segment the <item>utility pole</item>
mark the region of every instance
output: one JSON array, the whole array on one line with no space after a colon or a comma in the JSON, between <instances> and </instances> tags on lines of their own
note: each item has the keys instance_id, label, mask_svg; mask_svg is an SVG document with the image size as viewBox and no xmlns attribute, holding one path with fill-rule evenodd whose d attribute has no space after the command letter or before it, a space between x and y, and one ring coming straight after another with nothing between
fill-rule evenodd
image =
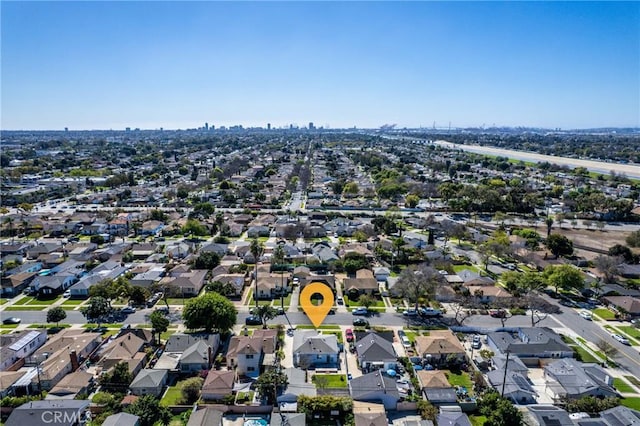
<instances>
[{"instance_id":1,"label":"utility pole","mask_svg":"<svg viewBox=\"0 0 640 426\"><path fill-rule=\"evenodd\" d=\"M506 353L506 359L504 368L505 368L503 379L502 389L501 392L501 396L504 397L505 386L506 384L506 380L508 369L509 356L510 352L507 348Z\"/></svg>"}]
</instances>

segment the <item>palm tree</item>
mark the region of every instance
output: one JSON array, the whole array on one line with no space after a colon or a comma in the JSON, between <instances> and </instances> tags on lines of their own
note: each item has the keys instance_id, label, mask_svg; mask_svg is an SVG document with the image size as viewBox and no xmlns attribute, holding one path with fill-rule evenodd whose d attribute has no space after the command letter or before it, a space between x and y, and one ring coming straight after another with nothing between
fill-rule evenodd
<instances>
[{"instance_id":1,"label":"palm tree","mask_svg":"<svg viewBox=\"0 0 640 426\"><path fill-rule=\"evenodd\" d=\"M14 219L11 217L6 217L3 221L3 223L7 225L9 229L9 234L11 234L12 239L11 241L13 245L14 240L13 229L13 225Z\"/></svg>"},{"instance_id":2,"label":"palm tree","mask_svg":"<svg viewBox=\"0 0 640 426\"><path fill-rule=\"evenodd\" d=\"M281 308L284 309L284 265L283 267L284 262L285 252L283 246L279 243L274 250L272 258L272 266L276 265L276 264L280 266L281 282Z\"/></svg>"},{"instance_id":3,"label":"palm tree","mask_svg":"<svg viewBox=\"0 0 640 426\"><path fill-rule=\"evenodd\" d=\"M254 297L256 304L256 308L259 306L258 301L258 260L261 255L263 251L263 246L256 237L251 241L250 250L252 254L255 262L254 273L255 286Z\"/></svg>"}]
</instances>

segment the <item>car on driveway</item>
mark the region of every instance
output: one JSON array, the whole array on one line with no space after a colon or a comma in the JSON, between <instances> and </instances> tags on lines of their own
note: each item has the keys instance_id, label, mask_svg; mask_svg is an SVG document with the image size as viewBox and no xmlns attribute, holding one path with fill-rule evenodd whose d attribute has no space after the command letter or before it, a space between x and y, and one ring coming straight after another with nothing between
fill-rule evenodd
<instances>
[{"instance_id":1,"label":"car on driveway","mask_svg":"<svg viewBox=\"0 0 640 426\"><path fill-rule=\"evenodd\" d=\"M356 326L360 326L369 327L369 322L363 319L359 318L353 320L353 325Z\"/></svg>"},{"instance_id":2,"label":"car on driveway","mask_svg":"<svg viewBox=\"0 0 640 426\"><path fill-rule=\"evenodd\" d=\"M337 297L336 299L336 303L339 305L343 305L344 303L344 301L342 297Z\"/></svg>"},{"instance_id":3,"label":"car on driveway","mask_svg":"<svg viewBox=\"0 0 640 426\"><path fill-rule=\"evenodd\" d=\"M352 329L346 329L345 333L347 342L350 342L354 340L354 335Z\"/></svg>"},{"instance_id":4,"label":"car on driveway","mask_svg":"<svg viewBox=\"0 0 640 426\"><path fill-rule=\"evenodd\" d=\"M11 325L18 324L21 322L21 319L16 317L10 317L3 320L3 324L7 325Z\"/></svg>"},{"instance_id":5,"label":"car on driveway","mask_svg":"<svg viewBox=\"0 0 640 426\"><path fill-rule=\"evenodd\" d=\"M612 334L612 337L619 342L625 345L629 345L630 347L630 343L628 339L618 334Z\"/></svg>"},{"instance_id":6,"label":"car on driveway","mask_svg":"<svg viewBox=\"0 0 640 426\"><path fill-rule=\"evenodd\" d=\"M354 315L368 316L369 312L367 308L358 308L352 311L353 316Z\"/></svg>"},{"instance_id":7,"label":"car on driveway","mask_svg":"<svg viewBox=\"0 0 640 426\"><path fill-rule=\"evenodd\" d=\"M506 316L506 311L502 309L497 309L499 310L491 310L490 312L490 316L494 318L505 318Z\"/></svg>"},{"instance_id":8,"label":"car on driveway","mask_svg":"<svg viewBox=\"0 0 640 426\"><path fill-rule=\"evenodd\" d=\"M411 309L403 311L403 316L411 316L411 317L419 315L418 314L418 312L414 309Z\"/></svg>"},{"instance_id":9,"label":"car on driveway","mask_svg":"<svg viewBox=\"0 0 640 426\"><path fill-rule=\"evenodd\" d=\"M126 307L121 309L121 312L125 314L131 314L136 312L136 308L129 306Z\"/></svg>"}]
</instances>

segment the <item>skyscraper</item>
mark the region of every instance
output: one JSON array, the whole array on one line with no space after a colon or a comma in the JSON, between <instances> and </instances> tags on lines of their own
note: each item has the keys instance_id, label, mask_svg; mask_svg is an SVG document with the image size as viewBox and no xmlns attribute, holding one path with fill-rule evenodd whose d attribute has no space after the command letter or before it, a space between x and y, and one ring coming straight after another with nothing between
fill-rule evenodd
<instances>
[{"instance_id":1,"label":"skyscraper","mask_svg":"<svg viewBox=\"0 0 640 426\"><path fill-rule=\"evenodd\" d=\"M313 122L309 122L308 129L311 130L315 130L315 127Z\"/></svg>"},{"instance_id":2,"label":"skyscraper","mask_svg":"<svg viewBox=\"0 0 640 426\"><path fill-rule=\"evenodd\" d=\"M271 123L267 123L267 130L271 130Z\"/></svg>"},{"instance_id":3,"label":"skyscraper","mask_svg":"<svg viewBox=\"0 0 640 426\"><path fill-rule=\"evenodd\" d=\"M208 122L205 122L205 127L204 125L205 131L207 131L209 130L209 127Z\"/></svg>"}]
</instances>

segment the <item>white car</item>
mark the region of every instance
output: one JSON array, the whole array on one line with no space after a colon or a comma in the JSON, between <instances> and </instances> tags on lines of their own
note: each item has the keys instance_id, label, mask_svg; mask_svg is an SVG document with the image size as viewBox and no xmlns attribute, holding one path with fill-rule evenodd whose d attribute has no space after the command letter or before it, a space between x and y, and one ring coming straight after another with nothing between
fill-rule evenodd
<instances>
[{"instance_id":1,"label":"white car","mask_svg":"<svg viewBox=\"0 0 640 426\"><path fill-rule=\"evenodd\" d=\"M612 337L619 342L625 345L630 345L630 344L629 340L622 336L618 334L612 334Z\"/></svg>"},{"instance_id":2,"label":"white car","mask_svg":"<svg viewBox=\"0 0 640 426\"><path fill-rule=\"evenodd\" d=\"M579 314L583 319L588 320L592 320L592 316L591 312L587 311L582 311Z\"/></svg>"},{"instance_id":3,"label":"white car","mask_svg":"<svg viewBox=\"0 0 640 426\"><path fill-rule=\"evenodd\" d=\"M66 290L63 294L63 297L67 298L70 297L71 293L70 290Z\"/></svg>"}]
</instances>

